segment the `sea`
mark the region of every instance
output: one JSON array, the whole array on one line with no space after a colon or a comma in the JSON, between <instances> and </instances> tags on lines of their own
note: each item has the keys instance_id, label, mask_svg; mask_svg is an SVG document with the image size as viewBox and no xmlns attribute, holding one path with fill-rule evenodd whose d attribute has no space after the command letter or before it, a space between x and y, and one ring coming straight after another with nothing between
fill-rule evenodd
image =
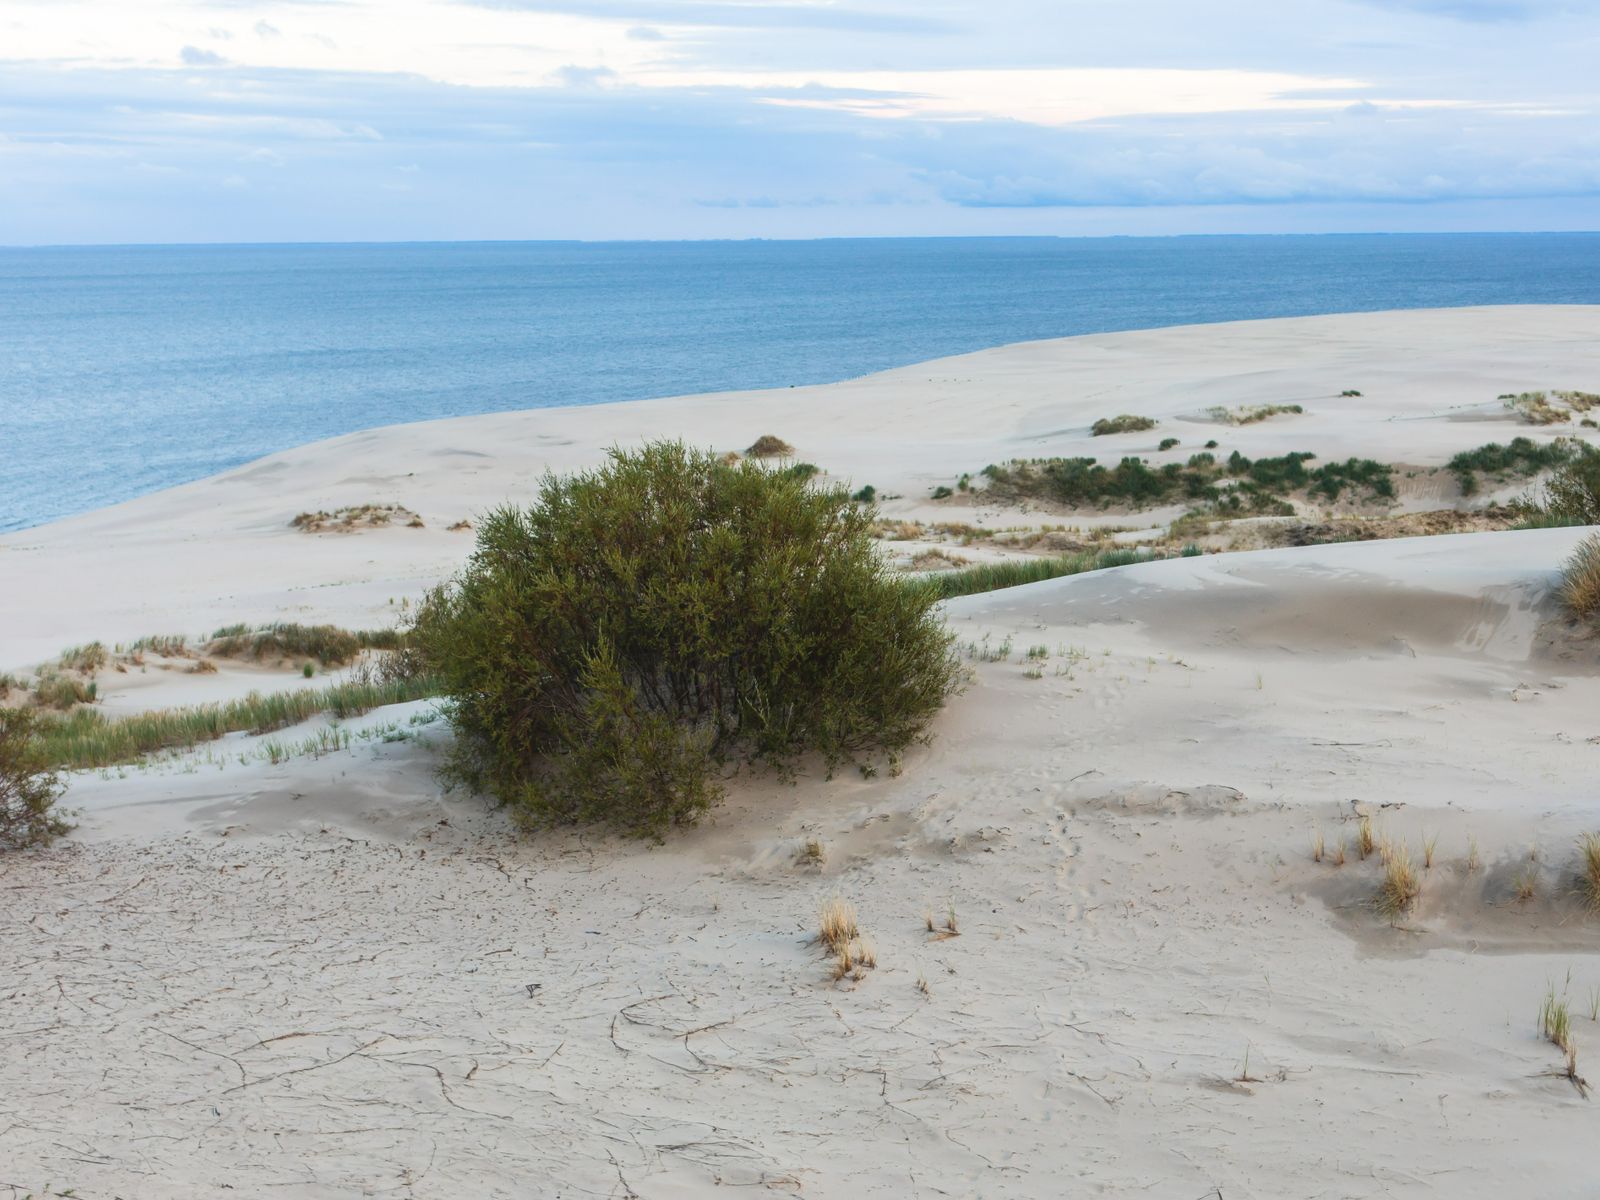
<instances>
[{"instance_id":1,"label":"sea","mask_svg":"<svg viewBox=\"0 0 1600 1200\"><path fill-rule=\"evenodd\" d=\"M276 245L0 248L0 532L24 529L222 471L274 451L367 427L478 413L834 381L921 360L1024 340L1173 325L1355 311L1513 303L1600 303L1600 234L1479 234L1061 239L1047 238L685 242Z\"/></svg>"}]
</instances>

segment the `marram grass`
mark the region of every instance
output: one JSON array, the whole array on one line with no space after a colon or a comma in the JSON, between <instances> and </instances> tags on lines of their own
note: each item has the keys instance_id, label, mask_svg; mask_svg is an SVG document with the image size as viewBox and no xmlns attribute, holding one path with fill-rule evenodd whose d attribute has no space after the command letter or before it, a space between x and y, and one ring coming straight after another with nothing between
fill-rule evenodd
<instances>
[{"instance_id":1,"label":"marram grass","mask_svg":"<svg viewBox=\"0 0 1600 1200\"><path fill-rule=\"evenodd\" d=\"M35 732L45 758L53 766L65 769L100 768L136 762L152 754L187 750L237 731L259 735L298 724L323 713L343 720L377 708L426 698L439 692L435 681L425 678L384 682L347 682L326 687L265 694L254 692L243 698L225 703L166 709L111 718L95 708L79 708L67 714L40 719Z\"/></svg>"}]
</instances>

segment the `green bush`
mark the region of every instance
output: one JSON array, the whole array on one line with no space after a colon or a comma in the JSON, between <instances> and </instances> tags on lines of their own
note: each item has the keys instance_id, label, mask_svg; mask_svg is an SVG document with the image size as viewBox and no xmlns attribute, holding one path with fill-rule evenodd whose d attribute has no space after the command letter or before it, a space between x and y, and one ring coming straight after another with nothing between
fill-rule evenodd
<instances>
[{"instance_id":1,"label":"green bush","mask_svg":"<svg viewBox=\"0 0 1600 1200\"><path fill-rule=\"evenodd\" d=\"M18 848L46 843L69 827L53 810L64 787L52 769L35 736L35 726L39 718L32 709L0 708L0 849Z\"/></svg>"},{"instance_id":2,"label":"green bush","mask_svg":"<svg viewBox=\"0 0 1600 1200\"><path fill-rule=\"evenodd\" d=\"M720 795L724 770L742 763L792 771L801 755L816 751L831 767L873 751L895 751L916 739L956 685L958 669L932 593L903 586L880 561L872 543L873 510L854 505L843 488L816 488L752 464L731 464L676 443L655 443L635 452L616 450L598 471L545 479L533 507L499 509L480 525L475 553L458 578L431 593L419 613L409 642L441 683L459 739L450 774L512 806L532 824L601 821L630 832L661 837L672 825L692 822Z\"/></svg>"}]
</instances>

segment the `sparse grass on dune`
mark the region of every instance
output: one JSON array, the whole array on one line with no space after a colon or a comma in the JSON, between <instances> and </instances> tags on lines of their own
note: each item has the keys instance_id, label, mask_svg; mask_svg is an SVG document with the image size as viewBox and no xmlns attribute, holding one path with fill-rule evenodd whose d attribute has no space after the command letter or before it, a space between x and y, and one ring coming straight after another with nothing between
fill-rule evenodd
<instances>
[{"instance_id":1,"label":"sparse grass on dune","mask_svg":"<svg viewBox=\"0 0 1600 1200\"><path fill-rule=\"evenodd\" d=\"M98 768L136 762L153 753L186 750L235 732L261 734L292 726L324 713L343 720L376 708L425 698L439 691L433 680L424 677L383 682L355 682L269 694L256 693L225 703L159 710L112 718L93 708L80 708L66 714L41 718L34 731L45 759L53 766L68 769Z\"/></svg>"},{"instance_id":2,"label":"sparse grass on dune","mask_svg":"<svg viewBox=\"0 0 1600 1200\"><path fill-rule=\"evenodd\" d=\"M93 674L106 666L109 660L109 653L103 643L95 641L84 645L72 647L62 652L58 660L58 665L61 670L74 670L86 675Z\"/></svg>"}]
</instances>

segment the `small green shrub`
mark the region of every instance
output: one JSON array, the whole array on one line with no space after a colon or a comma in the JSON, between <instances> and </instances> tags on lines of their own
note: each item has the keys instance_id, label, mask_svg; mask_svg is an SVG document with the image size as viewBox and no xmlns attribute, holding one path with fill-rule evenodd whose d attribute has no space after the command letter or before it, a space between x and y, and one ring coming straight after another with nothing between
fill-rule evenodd
<instances>
[{"instance_id":1,"label":"small green shrub","mask_svg":"<svg viewBox=\"0 0 1600 1200\"><path fill-rule=\"evenodd\" d=\"M783 469L785 474L791 478L804 482L812 478L820 473L820 469L814 464L806 462L793 464Z\"/></svg>"},{"instance_id":2,"label":"small green shrub","mask_svg":"<svg viewBox=\"0 0 1600 1200\"><path fill-rule=\"evenodd\" d=\"M921 735L958 680L959 670L930 592L902 585L875 552L873 511L852 505L843 488L815 488L745 463L731 464L676 443L654 443L636 451L616 450L598 471L545 479L533 507L499 509L480 523L476 551L459 577L429 595L409 636L412 645L441 680L458 738L452 774L507 803L532 824L596 821L655 837L697 818L721 794L723 770L741 764L792 770L801 756L816 751L831 767L873 751L896 751Z\"/></svg>"},{"instance_id":3,"label":"small green shrub","mask_svg":"<svg viewBox=\"0 0 1600 1200\"><path fill-rule=\"evenodd\" d=\"M1129 432L1140 432L1155 428L1158 422L1151 418L1129 414L1124 414L1109 418L1102 418L1095 421L1091 427L1091 435L1100 436Z\"/></svg>"},{"instance_id":4,"label":"small green shrub","mask_svg":"<svg viewBox=\"0 0 1600 1200\"><path fill-rule=\"evenodd\" d=\"M871 485L865 485L852 495L850 499L857 503L870 505L876 501L876 488Z\"/></svg>"},{"instance_id":5,"label":"small green shrub","mask_svg":"<svg viewBox=\"0 0 1600 1200\"><path fill-rule=\"evenodd\" d=\"M1000 562L976 564L962 569L925 574L906 580L905 586L930 592L939 600L1003 589L1086 572L1115 568L1152 560L1155 556L1130 547L1060 556L1013 559Z\"/></svg>"},{"instance_id":6,"label":"small green shrub","mask_svg":"<svg viewBox=\"0 0 1600 1200\"><path fill-rule=\"evenodd\" d=\"M951 488L947 486L941 485L933 490L931 498L935 500L949 498L954 494Z\"/></svg>"},{"instance_id":7,"label":"small green shrub","mask_svg":"<svg viewBox=\"0 0 1600 1200\"><path fill-rule=\"evenodd\" d=\"M1362 392L1354 389L1345 389L1340 394L1342 398L1357 398L1362 397Z\"/></svg>"},{"instance_id":8,"label":"small green shrub","mask_svg":"<svg viewBox=\"0 0 1600 1200\"><path fill-rule=\"evenodd\" d=\"M1163 452L1175 448L1180 444L1180 440L1175 437L1168 437L1161 440L1158 446L1158 450Z\"/></svg>"},{"instance_id":9,"label":"small green shrub","mask_svg":"<svg viewBox=\"0 0 1600 1200\"><path fill-rule=\"evenodd\" d=\"M46 843L69 827L53 810L63 790L63 783L54 772L35 735L39 715L32 709L0 708L0 849L14 849Z\"/></svg>"}]
</instances>

